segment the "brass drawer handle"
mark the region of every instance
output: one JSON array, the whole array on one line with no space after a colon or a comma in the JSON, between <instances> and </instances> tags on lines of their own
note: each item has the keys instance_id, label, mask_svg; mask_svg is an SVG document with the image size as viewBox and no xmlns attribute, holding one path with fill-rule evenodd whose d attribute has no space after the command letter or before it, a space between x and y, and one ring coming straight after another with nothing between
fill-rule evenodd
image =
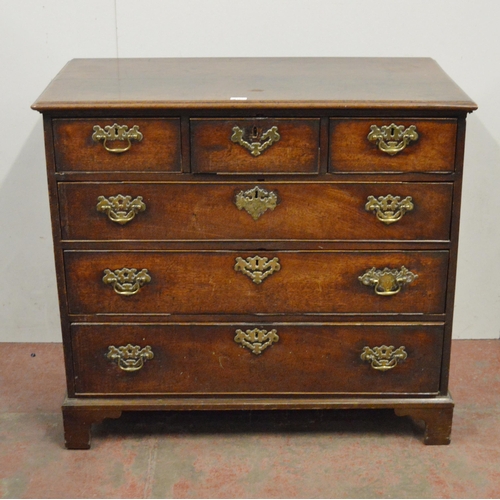
<instances>
[{"instance_id":1,"label":"brass drawer handle","mask_svg":"<svg viewBox=\"0 0 500 500\"><path fill-rule=\"evenodd\" d=\"M252 279L253 282L260 285L267 277L281 269L281 266L277 257L270 259L263 257L256 256L245 259L241 257L236 257L236 263L234 267L235 270L240 272Z\"/></svg>"},{"instance_id":2,"label":"brass drawer handle","mask_svg":"<svg viewBox=\"0 0 500 500\"><path fill-rule=\"evenodd\" d=\"M376 197L369 195L365 207L366 211L373 211L375 214L378 220L388 225L400 220L406 212L413 210L414 206L412 202L412 197L408 196L402 200L400 196L394 196L390 195Z\"/></svg>"},{"instance_id":3,"label":"brass drawer handle","mask_svg":"<svg viewBox=\"0 0 500 500\"><path fill-rule=\"evenodd\" d=\"M112 271L109 269L105 269L102 281L106 284L112 285L115 292L120 295L129 296L138 293L142 286L151 281L151 279L147 269L143 269L137 273L137 269L122 268Z\"/></svg>"},{"instance_id":4,"label":"brass drawer handle","mask_svg":"<svg viewBox=\"0 0 500 500\"><path fill-rule=\"evenodd\" d=\"M263 189L256 185L255 187L246 191L241 191L236 194L234 203L239 210L245 209L248 214L255 220L257 220L268 210L274 210L277 204L278 199L276 193Z\"/></svg>"},{"instance_id":5,"label":"brass drawer handle","mask_svg":"<svg viewBox=\"0 0 500 500\"><path fill-rule=\"evenodd\" d=\"M362 283L364 285L374 287L374 290L377 295L386 296L390 296L399 293L403 285L412 283L418 276L402 266L400 270L385 268L382 270L378 270L374 267L366 271L363 275L358 278Z\"/></svg>"},{"instance_id":6,"label":"brass drawer handle","mask_svg":"<svg viewBox=\"0 0 500 500\"><path fill-rule=\"evenodd\" d=\"M108 152L118 154L128 151L131 147L131 140L142 141L143 135L139 130L139 126L135 125L129 130L127 125L119 125L116 123L110 126L105 126L104 129L98 125L93 126L94 134L93 132L92 139L96 142L103 141L103 146ZM109 142L118 141L126 141L126 146L121 148L109 148L107 145L108 140Z\"/></svg>"},{"instance_id":7,"label":"brass drawer handle","mask_svg":"<svg viewBox=\"0 0 500 500\"><path fill-rule=\"evenodd\" d=\"M103 196L99 196L96 208L98 212L105 213L111 221L115 222L121 225L125 224L132 220L139 212L145 211L146 206L141 195L133 199L131 196L118 195L109 197L109 199Z\"/></svg>"},{"instance_id":8,"label":"brass drawer handle","mask_svg":"<svg viewBox=\"0 0 500 500\"><path fill-rule=\"evenodd\" d=\"M117 362L120 369L129 372L137 371L143 368L145 361L153 359L154 354L150 346L148 345L143 348L137 345L128 344L128 345L119 347L109 346L107 356L109 360Z\"/></svg>"},{"instance_id":9,"label":"brass drawer handle","mask_svg":"<svg viewBox=\"0 0 500 500\"><path fill-rule=\"evenodd\" d=\"M231 141L236 143L249 150L252 155L256 157L260 155L273 144L280 140L280 135L278 132L278 127L274 126L262 134L259 142L247 142L243 137L244 131L237 126L232 129L233 133L231 137ZM251 139L257 139L259 135L257 128L254 126L252 133Z\"/></svg>"},{"instance_id":10,"label":"brass drawer handle","mask_svg":"<svg viewBox=\"0 0 500 500\"><path fill-rule=\"evenodd\" d=\"M371 125L370 132L367 137L368 140L377 144L378 148L383 152L393 156L402 151L409 145L411 141L415 141L419 138L415 125L412 125L406 129L403 124L398 126L392 122L392 125L379 127L375 125Z\"/></svg>"},{"instance_id":11,"label":"brass drawer handle","mask_svg":"<svg viewBox=\"0 0 500 500\"><path fill-rule=\"evenodd\" d=\"M386 371L394 368L400 361L404 361L407 357L407 353L404 345L396 349L392 346L387 346L383 345L381 346L372 348L365 346L361 355L361 360L371 362L371 367L376 370L382 371Z\"/></svg>"},{"instance_id":12,"label":"brass drawer handle","mask_svg":"<svg viewBox=\"0 0 500 500\"><path fill-rule=\"evenodd\" d=\"M236 329L235 334L234 341L240 344L240 347L246 348L256 355L260 355L266 348L279 341L276 328L269 331L262 329L254 328L256 329L243 331L240 329Z\"/></svg>"}]
</instances>

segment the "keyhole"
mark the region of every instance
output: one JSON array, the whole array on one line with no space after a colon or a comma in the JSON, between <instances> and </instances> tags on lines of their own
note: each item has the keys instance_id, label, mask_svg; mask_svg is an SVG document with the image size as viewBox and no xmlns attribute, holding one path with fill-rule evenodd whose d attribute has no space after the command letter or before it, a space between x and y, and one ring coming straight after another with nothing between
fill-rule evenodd
<instances>
[{"instance_id":1,"label":"keyhole","mask_svg":"<svg viewBox=\"0 0 500 500\"><path fill-rule=\"evenodd\" d=\"M255 125L252 130L252 133L251 138L253 139L257 139L259 134L258 131L257 127Z\"/></svg>"}]
</instances>

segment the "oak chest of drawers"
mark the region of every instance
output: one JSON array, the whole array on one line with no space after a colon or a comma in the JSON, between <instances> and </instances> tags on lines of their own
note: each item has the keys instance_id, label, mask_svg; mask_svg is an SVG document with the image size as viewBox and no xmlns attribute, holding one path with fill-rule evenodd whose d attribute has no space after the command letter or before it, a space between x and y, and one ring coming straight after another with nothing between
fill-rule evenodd
<instances>
[{"instance_id":1,"label":"oak chest of drawers","mask_svg":"<svg viewBox=\"0 0 500 500\"><path fill-rule=\"evenodd\" d=\"M62 411L68 448L89 448L91 424L130 410L393 408L397 413L426 421L426 444L448 444L454 404L448 392L448 380L466 114L476 106L431 59L293 59L163 59L73 60L61 71L33 107L44 115L47 166L68 390Z\"/></svg>"}]
</instances>

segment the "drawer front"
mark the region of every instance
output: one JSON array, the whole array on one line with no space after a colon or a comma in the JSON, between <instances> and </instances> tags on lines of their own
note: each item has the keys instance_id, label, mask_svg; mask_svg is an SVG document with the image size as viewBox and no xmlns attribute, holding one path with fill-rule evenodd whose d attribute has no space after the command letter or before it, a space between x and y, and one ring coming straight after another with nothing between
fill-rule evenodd
<instances>
[{"instance_id":1,"label":"drawer front","mask_svg":"<svg viewBox=\"0 0 500 500\"><path fill-rule=\"evenodd\" d=\"M318 172L319 164L319 119L284 119L276 118L262 119L258 118L254 119L235 118L235 119L190 119L191 137L191 167L193 172L204 173L244 174L249 173L291 173L314 174Z\"/></svg>"},{"instance_id":2,"label":"drawer front","mask_svg":"<svg viewBox=\"0 0 500 500\"><path fill-rule=\"evenodd\" d=\"M448 258L448 251L376 252L317 252L311 251L289 252L177 251L150 252L76 251L65 251L65 259L68 287L68 300L70 313L125 313L236 314L269 313L444 313Z\"/></svg>"},{"instance_id":3,"label":"drawer front","mask_svg":"<svg viewBox=\"0 0 500 500\"><path fill-rule=\"evenodd\" d=\"M263 184L207 183L60 183L59 188L63 239L75 240L337 240L449 240L452 199L452 183L267 183Z\"/></svg>"},{"instance_id":4,"label":"drawer front","mask_svg":"<svg viewBox=\"0 0 500 500\"><path fill-rule=\"evenodd\" d=\"M80 394L227 394L242 395L356 393L371 394L383 392L387 394L430 394L438 392L443 336L442 325L413 326L401 325L348 325L236 324L219 325L127 324L73 324L71 330L76 379L76 392Z\"/></svg>"},{"instance_id":5,"label":"drawer front","mask_svg":"<svg viewBox=\"0 0 500 500\"><path fill-rule=\"evenodd\" d=\"M457 127L457 122L453 119L417 120L392 118L330 119L330 172L450 172L454 170ZM397 131L389 127L393 124L401 128Z\"/></svg>"},{"instance_id":6,"label":"drawer front","mask_svg":"<svg viewBox=\"0 0 500 500\"><path fill-rule=\"evenodd\" d=\"M56 167L58 171L116 171L181 172L180 119L114 118L94 118L90 119L53 120Z\"/></svg>"}]
</instances>

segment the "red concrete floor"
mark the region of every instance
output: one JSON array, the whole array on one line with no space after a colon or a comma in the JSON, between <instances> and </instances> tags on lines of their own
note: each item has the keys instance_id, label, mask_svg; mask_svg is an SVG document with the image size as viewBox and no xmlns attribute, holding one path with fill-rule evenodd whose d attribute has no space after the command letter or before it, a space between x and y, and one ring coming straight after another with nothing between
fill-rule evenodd
<instances>
[{"instance_id":1,"label":"red concrete floor","mask_svg":"<svg viewBox=\"0 0 500 500\"><path fill-rule=\"evenodd\" d=\"M396 417L392 411L244 412L130 413L117 420L109 420L94 427L92 449L87 451L64 450L60 406L65 392L61 344L0 344L0 498L371 498L500 498L500 340L460 341L453 342L451 389L456 403L451 446L423 446L421 429L406 418Z\"/></svg>"}]
</instances>

